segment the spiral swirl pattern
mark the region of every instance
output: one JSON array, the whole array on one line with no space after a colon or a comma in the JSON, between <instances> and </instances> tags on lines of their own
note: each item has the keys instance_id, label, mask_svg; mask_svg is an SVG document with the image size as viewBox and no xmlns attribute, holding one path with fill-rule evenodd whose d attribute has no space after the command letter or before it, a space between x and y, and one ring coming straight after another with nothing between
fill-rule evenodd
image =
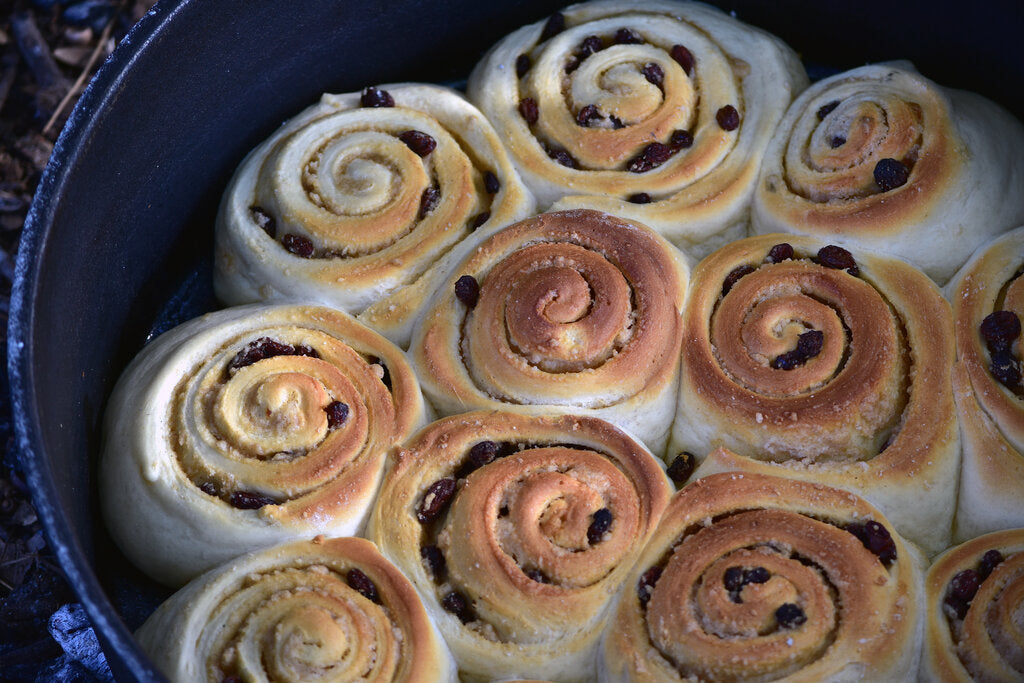
<instances>
[{"instance_id":1,"label":"spiral swirl pattern","mask_svg":"<svg viewBox=\"0 0 1024 683\"><path fill-rule=\"evenodd\" d=\"M869 65L822 80L803 93L790 107L765 155L753 208L753 226L755 233L794 232L878 250L907 259L943 284L982 242L1021 222L1024 205L1004 200L1007 181L1015 187L1024 177L1024 164L1015 157L1024 151L1024 128L1006 112L978 95L945 89L917 74L908 63Z\"/></svg>"},{"instance_id":2,"label":"spiral swirl pattern","mask_svg":"<svg viewBox=\"0 0 1024 683\"><path fill-rule=\"evenodd\" d=\"M468 96L487 116L510 146L513 158L542 207L567 208L588 207L643 221L678 245L699 250L743 233L760 159L772 131L792 99L806 85L806 77L794 53L778 39L697 2L592 2L569 7L547 21L526 26L501 40L476 67L468 83Z\"/></svg>"},{"instance_id":3,"label":"spiral swirl pattern","mask_svg":"<svg viewBox=\"0 0 1024 683\"><path fill-rule=\"evenodd\" d=\"M152 343L125 372L108 409L107 442L102 467L105 513L112 533L127 555L147 573L165 583L178 584L219 562L256 546L318 532L352 535L359 530L380 478L385 450L426 421L417 381L399 349L342 313L323 308L292 306L267 307L250 306L222 311L178 327ZM127 518L123 510L137 503L137 512Z\"/></svg>"},{"instance_id":4,"label":"spiral swirl pattern","mask_svg":"<svg viewBox=\"0 0 1024 683\"><path fill-rule=\"evenodd\" d=\"M1024 529L1011 529L983 535L950 549L935 559L926 577L927 609L924 655L922 661L923 674L929 680L951 682L1020 680L1024 673ZM958 596L971 598L965 604L957 605ZM974 574L965 581L966 574Z\"/></svg>"},{"instance_id":5,"label":"spiral swirl pattern","mask_svg":"<svg viewBox=\"0 0 1024 683\"><path fill-rule=\"evenodd\" d=\"M436 86L398 84L382 86L395 106L367 106L365 94L324 95L320 103L300 113L250 154L239 168L224 198L217 226L215 285L218 296L228 304L291 299L320 302L357 315L392 292L400 298L377 306L364 321L402 344L407 342L418 293L430 287L437 263L474 230L488 231L529 214L534 205L490 125L477 110L454 91ZM400 293L413 282L419 283L413 292Z\"/></svg>"},{"instance_id":6,"label":"spiral swirl pattern","mask_svg":"<svg viewBox=\"0 0 1024 683\"><path fill-rule=\"evenodd\" d=\"M985 319L997 312L1012 313L1020 322L1024 316L1024 227L1020 227L982 246L947 286L946 293L953 309L959 360L954 369L954 386L963 437L963 461L956 522L956 538L962 541L994 530L1024 526L1024 430L1024 387L1010 378L1005 383L992 371L995 365L1004 364L1019 371L1024 353L1020 336L1009 339L1004 353L986 341L981 331Z\"/></svg>"},{"instance_id":7,"label":"spiral swirl pattern","mask_svg":"<svg viewBox=\"0 0 1024 683\"><path fill-rule=\"evenodd\" d=\"M508 409L532 413L554 406L600 417L629 429L658 453L663 449L673 408L680 336L679 314L684 296L687 269L675 249L645 227L592 211L580 210L541 215L510 226L480 245L450 276L452 283L469 275L479 288L479 298L471 308L450 290L422 319L410 349L417 372L432 402L445 415L472 408Z\"/></svg>"},{"instance_id":8,"label":"spiral swirl pattern","mask_svg":"<svg viewBox=\"0 0 1024 683\"><path fill-rule=\"evenodd\" d=\"M948 370L954 353L949 309L936 288L919 272L905 264L855 251L848 262L831 262L827 246L805 238L771 235L738 241L710 255L694 272L691 299L684 317L683 377L670 454L687 450L701 460L720 445L732 452L711 455L697 474L739 469L810 479L856 491L881 508L905 536L937 552L948 544L958 464L958 434ZM808 336L817 335L816 354L799 355ZM773 246L790 244L792 255L775 262ZM926 492L912 494L926 481Z\"/></svg>"},{"instance_id":9,"label":"spiral swirl pattern","mask_svg":"<svg viewBox=\"0 0 1024 683\"><path fill-rule=\"evenodd\" d=\"M605 680L912 680L916 669L922 577L919 557L909 544L892 534L895 559L877 557L849 528L870 518L890 530L889 522L863 500L839 489L772 477L723 473L699 480L676 493L624 588L604 644Z\"/></svg>"},{"instance_id":10,"label":"spiral swirl pattern","mask_svg":"<svg viewBox=\"0 0 1024 683\"><path fill-rule=\"evenodd\" d=\"M232 678L261 681L309 681L328 677L334 680L411 681L455 680L455 665L408 580L367 541L354 538L323 539L319 537L258 552L222 566L192 582L165 602L135 634L156 665L172 680L221 681Z\"/></svg>"},{"instance_id":11,"label":"spiral swirl pattern","mask_svg":"<svg viewBox=\"0 0 1024 683\"><path fill-rule=\"evenodd\" d=\"M530 417L516 414L476 412L439 420L426 428L401 450L387 476L370 523L370 535L387 555L411 578L453 650L462 671L468 676L492 679L516 676L554 680L594 680L593 661L610 596L625 576L667 502L671 486L655 458L634 440L602 420L573 416ZM423 522L422 511L435 500L436 482L451 479L452 496L437 506L437 514ZM464 611L452 607L461 598ZM490 453L489 458L479 459L481 450Z\"/></svg>"}]
</instances>

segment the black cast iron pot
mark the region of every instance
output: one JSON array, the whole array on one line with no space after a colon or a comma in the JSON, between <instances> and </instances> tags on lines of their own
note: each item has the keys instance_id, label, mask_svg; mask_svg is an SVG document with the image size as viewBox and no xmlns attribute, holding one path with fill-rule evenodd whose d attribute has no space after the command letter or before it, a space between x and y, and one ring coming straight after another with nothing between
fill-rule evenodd
<instances>
[{"instance_id":1,"label":"black cast iron pot","mask_svg":"<svg viewBox=\"0 0 1024 683\"><path fill-rule=\"evenodd\" d=\"M119 373L151 334L216 307L210 284L213 221L218 200L233 169L251 147L325 91L347 92L375 83L412 80L458 84L485 49L510 30L544 17L562 4L551 0L483 4L470 0L403 0L376 4L335 0L276 1L270 0L162 0L117 49L82 98L58 141L28 218L19 254L9 329L9 367L22 463L50 542L94 624L118 679L159 680L130 634L169 592L130 569L110 542L99 516L95 476L103 406ZM716 3L787 41L813 66L845 69L871 61L907 58L939 83L979 91L1021 115L1024 107L1024 59L1016 52L1017 32L1024 23L1024 6L1018 2L976 3L966 12L944 2L917 2L891 7L889 2L830 3L737 1Z\"/></svg>"}]
</instances>

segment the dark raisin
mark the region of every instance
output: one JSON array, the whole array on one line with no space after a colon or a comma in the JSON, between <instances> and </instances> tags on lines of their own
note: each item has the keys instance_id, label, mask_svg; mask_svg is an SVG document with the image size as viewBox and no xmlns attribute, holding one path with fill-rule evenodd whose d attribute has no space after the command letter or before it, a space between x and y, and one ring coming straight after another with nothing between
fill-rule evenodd
<instances>
[{"instance_id":1,"label":"dark raisin","mask_svg":"<svg viewBox=\"0 0 1024 683\"><path fill-rule=\"evenodd\" d=\"M692 75L692 71L694 66L694 58L691 52L683 45L677 44L671 48L670 55L683 68L687 75Z\"/></svg>"},{"instance_id":2,"label":"dark raisin","mask_svg":"<svg viewBox=\"0 0 1024 683\"><path fill-rule=\"evenodd\" d=\"M471 275L462 275L455 283L455 293L457 298L465 305L469 308L474 308L477 303L479 296L479 285L475 277Z\"/></svg>"},{"instance_id":3,"label":"dark raisin","mask_svg":"<svg viewBox=\"0 0 1024 683\"><path fill-rule=\"evenodd\" d=\"M357 568L352 568L347 573L346 577L348 585L369 600L380 605L380 598L375 583L363 572Z\"/></svg>"},{"instance_id":4,"label":"dark raisin","mask_svg":"<svg viewBox=\"0 0 1024 683\"><path fill-rule=\"evenodd\" d=\"M475 617L467 600L462 594L456 591L453 591L444 596L441 602L442 608L458 617L463 624L473 621Z\"/></svg>"},{"instance_id":5,"label":"dark raisin","mask_svg":"<svg viewBox=\"0 0 1024 683\"><path fill-rule=\"evenodd\" d=\"M830 147L834 149L843 146L847 141L846 137L841 136L837 135L830 138L829 143Z\"/></svg>"},{"instance_id":6,"label":"dark raisin","mask_svg":"<svg viewBox=\"0 0 1024 683\"><path fill-rule=\"evenodd\" d=\"M821 248L817 253L817 258L819 263L829 268L838 269L846 269L849 273L854 275L860 272L855 260L850 251L835 245L828 245Z\"/></svg>"},{"instance_id":7,"label":"dark raisin","mask_svg":"<svg viewBox=\"0 0 1024 683\"><path fill-rule=\"evenodd\" d=\"M585 38L580 45L577 53L579 57L583 59L604 49L604 45L602 39L594 34Z\"/></svg>"},{"instance_id":8,"label":"dark raisin","mask_svg":"<svg viewBox=\"0 0 1024 683\"><path fill-rule=\"evenodd\" d=\"M576 168L577 164L575 160L567 151L558 149L550 149L548 152L548 156L561 165L568 168Z\"/></svg>"},{"instance_id":9,"label":"dark raisin","mask_svg":"<svg viewBox=\"0 0 1024 683\"><path fill-rule=\"evenodd\" d=\"M680 485L687 481L692 473L696 465L694 456L691 453L683 451L672 462L667 469L667 475L675 484Z\"/></svg>"},{"instance_id":10,"label":"dark raisin","mask_svg":"<svg viewBox=\"0 0 1024 683\"><path fill-rule=\"evenodd\" d=\"M422 219L436 208L440 200L440 192L438 188L431 186L425 189L421 196L419 218Z\"/></svg>"},{"instance_id":11,"label":"dark raisin","mask_svg":"<svg viewBox=\"0 0 1024 683\"><path fill-rule=\"evenodd\" d=\"M955 599L969 604L975 596L981 584L981 579L976 571L972 569L967 569L957 573L950 582L948 590L948 594Z\"/></svg>"},{"instance_id":12,"label":"dark raisin","mask_svg":"<svg viewBox=\"0 0 1024 683\"><path fill-rule=\"evenodd\" d=\"M835 100L828 103L819 108L817 112L817 118L822 121L826 116L839 106L840 102L839 100Z\"/></svg>"},{"instance_id":13,"label":"dark raisin","mask_svg":"<svg viewBox=\"0 0 1024 683\"><path fill-rule=\"evenodd\" d=\"M613 129L620 129L625 127L625 124L617 117L613 115L609 115L609 121L612 123Z\"/></svg>"},{"instance_id":14,"label":"dark raisin","mask_svg":"<svg viewBox=\"0 0 1024 683\"><path fill-rule=\"evenodd\" d=\"M474 217L474 218L470 224L470 229L475 230L481 226L489 220L491 216L490 212L484 211Z\"/></svg>"},{"instance_id":15,"label":"dark raisin","mask_svg":"<svg viewBox=\"0 0 1024 683\"><path fill-rule=\"evenodd\" d=\"M626 201L637 204L646 204L651 202L652 200L651 196L647 193L641 192L633 194L626 198Z\"/></svg>"},{"instance_id":16,"label":"dark raisin","mask_svg":"<svg viewBox=\"0 0 1024 683\"><path fill-rule=\"evenodd\" d=\"M720 127L726 131L732 131L738 128L740 121L739 113L733 105L725 105L716 112L716 119Z\"/></svg>"},{"instance_id":17,"label":"dark raisin","mask_svg":"<svg viewBox=\"0 0 1024 683\"><path fill-rule=\"evenodd\" d=\"M990 351L994 352L1001 351L1007 351L1011 348L1012 344L1021 334L1021 324L1017 314L1011 311L1002 310L991 313L984 318L979 328L981 335Z\"/></svg>"},{"instance_id":18,"label":"dark raisin","mask_svg":"<svg viewBox=\"0 0 1024 683\"><path fill-rule=\"evenodd\" d=\"M587 536L589 543L593 545L599 543L612 524L613 520L613 513L607 508L601 508L594 513L592 520L587 532Z\"/></svg>"},{"instance_id":19,"label":"dark raisin","mask_svg":"<svg viewBox=\"0 0 1024 683\"><path fill-rule=\"evenodd\" d=\"M244 491L234 491L230 497L230 504L237 509L249 510L258 509L268 505L275 505L276 501L266 496L256 493Z\"/></svg>"},{"instance_id":20,"label":"dark raisin","mask_svg":"<svg viewBox=\"0 0 1024 683\"><path fill-rule=\"evenodd\" d=\"M816 357L820 352L823 346L823 332L818 330L810 330L799 335L798 339L797 348L798 353L806 360Z\"/></svg>"},{"instance_id":21,"label":"dark raisin","mask_svg":"<svg viewBox=\"0 0 1024 683\"><path fill-rule=\"evenodd\" d=\"M276 237L276 221L273 216L267 213L261 208L253 205L250 210L253 220L266 234L272 238Z\"/></svg>"},{"instance_id":22,"label":"dark raisin","mask_svg":"<svg viewBox=\"0 0 1024 683\"><path fill-rule=\"evenodd\" d=\"M428 134L414 130L409 130L402 133L397 137L420 157L427 157L436 147L436 140Z\"/></svg>"},{"instance_id":23,"label":"dark raisin","mask_svg":"<svg viewBox=\"0 0 1024 683\"><path fill-rule=\"evenodd\" d=\"M780 627L789 629L800 625L806 622L807 618L802 608L795 604L791 603L784 603L776 610L775 614L776 620Z\"/></svg>"},{"instance_id":24,"label":"dark raisin","mask_svg":"<svg viewBox=\"0 0 1024 683\"><path fill-rule=\"evenodd\" d=\"M990 353L990 361L989 370L994 378L1009 389L1014 390L1021 384L1021 371L1020 366L1009 350L1003 350Z\"/></svg>"},{"instance_id":25,"label":"dark raisin","mask_svg":"<svg viewBox=\"0 0 1024 683\"><path fill-rule=\"evenodd\" d=\"M426 565L430 571L434 580L439 583L443 581L446 570L446 561L442 552L436 545L427 545L421 547L420 554Z\"/></svg>"},{"instance_id":26,"label":"dark raisin","mask_svg":"<svg viewBox=\"0 0 1024 683\"><path fill-rule=\"evenodd\" d=\"M850 524L845 529L860 539L864 547L880 558L882 562L887 564L897 559L897 553L895 543L889 531L876 521L869 521L863 524Z\"/></svg>"},{"instance_id":27,"label":"dark raisin","mask_svg":"<svg viewBox=\"0 0 1024 683\"><path fill-rule=\"evenodd\" d=\"M637 588L638 597L641 605L646 605L650 599L656 584L662 574L663 570L661 566L653 566L643 573L638 581Z\"/></svg>"},{"instance_id":28,"label":"dark raisin","mask_svg":"<svg viewBox=\"0 0 1024 683\"><path fill-rule=\"evenodd\" d=\"M314 253L314 246L312 241L304 236L288 233L282 239L282 244L288 252L303 258L311 258Z\"/></svg>"},{"instance_id":29,"label":"dark raisin","mask_svg":"<svg viewBox=\"0 0 1024 683\"><path fill-rule=\"evenodd\" d=\"M537 103L533 98L527 97L519 101L518 110L523 119L530 125L532 125L536 123L539 117L539 111Z\"/></svg>"},{"instance_id":30,"label":"dark raisin","mask_svg":"<svg viewBox=\"0 0 1024 683\"><path fill-rule=\"evenodd\" d=\"M666 145L658 142L654 142L649 144L643 149L639 155L629 162L627 168L630 172L637 173L642 173L653 169L661 165L670 159L672 155L672 150Z\"/></svg>"},{"instance_id":31,"label":"dark raisin","mask_svg":"<svg viewBox=\"0 0 1024 683\"><path fill-rule=\"evenodd\" d=\"M349 415L349 407L346 403L339 401L334 401L328 405L325 409L327 416L329 429L335 429L343 424L347 419Z\"/></svg>"},{"instance_id":32,"label":"dark raisin","mask_svg":"<svg viewBox=\"0 0 1024 683\"><path fill-rule=\"evenodd\" d=\"M958 599L948 593L944 598L944 602L955 614L957 618L962 619L965 617L969 607L968 603Z\"/></svg>"},{"instance_id":33,"label":"dark raisin","mask_svg":"<svg viewBox=\"0 0 1024 683\"><path fill-rule=\"evenodd\" d=\"M532 62L529 56L525 54L520 54L516 60L516 69L517 77L521 78L528 72L532 65Z\"/></svg>"},{"instance_id":34,"label":"dark raisin","mask_svg":"<svg viewBox=\"0 0 1024 683\"><path fill-rule=\"evenodd\" d=\"M199 487L202 492L210 496L218 496L218 491L217 486L211 482L203 482Z\"/></svg>"},{"instance_id":35,"label":"dark raisin","mask_svg":"<svg viewBox=\"0 0 1024 683\"><path fill-rule=\"evenodd\" d=\"M517 453L521 450L516 442L511 442L506 441L502 442L498 442L498 451L496 455L496 459L506 457Z\"/></svg>"},{"instance_id":36,"label":"dark raisin","mask_svg":"<svg viewBox=\"0 0 1024 683\"><path fill-rule=\"evenodd\" d=\"M539 40L542 42L564 31L566 27L565 17L562 13L556 12L549 17L543 29Z\"/></svg>"},{"instance_id":37,"label":"dark raisin","mask_svg":"<svg viewBox=\"0 0 1024 683\"><path fill-rule=\"evenodd\" d=\"M770 578L770 573L765 567L756 567L749 570L744 570L743 579L744 584L759 584L766 583Z\"/></svg>"},{"instance_id":38,"label":"dark raisin","mask_svg":"<svg viewBox=\"0 0 1024 683\"><path fill-rule=\"evenodd\" d=\"M545 583L545 584L550 582L548 578L541 570L537 569L530 569L524 571L525 575L533 581L540 583Z\"/></svg>"},{"instance_id":39,"label":"dark raisin","mask_svg":"<svg viewBox=\"0 0 1024 683\"><path fill-rule=\"evenodd\" d=\"M499 517L507 517L509 514L509 508L504 505L499 508Z\"/></svg>"},{"instance_id":40,"label":"dark raisin","mask_svg":"<svg viewBox=\"0 0 1024 683\"><path fill-rule=\"evenodd\" d=\"M875 166L873 173L875 182L882 192L887 192L902 186L909 180L909 169L902 163L898 160L890 158L883 158Z\"/></svg>"},{"instance_id":41,"label":"dark raisin","mask_svg":"<svg viewBox=\"0 0 1024 683\"><path fill-rule=\"evenodd\" d=\"M664 70L656 63L650 62L643 67L642 72L648 82L656 86L661 87L664 79Z\"/></svg>"},{"instance_id":42,"label":"dark raisin","mask_svg":"<svg viewBox=\"0 0 1024 683\"><path fill-rule=\"evenodd\" d=\"M489 170L484 173L483 178L485 190L490 194L495 194L501 189L501 184L496 174L492 171Z\"/></svg>"},{"instance_id":43,"label":"dark raisin","mask_svg":"<svg viewBox=\"0 0 1024 683\"><path fill-rule=\"evenodd\" d=\"M726 589L731 592L740 591L744 584L744 576L745 572L742 567L735 566L727 568L723 575L723 583Z\"/></svg>"},{"instance_id":44,"label":"dark raisin","mask_svg":"<svg viewBox=\"0 0 1024 683\"><path fill-rule=\"evenodd\" d=\"M570 74L574 72L580 66L581 60L579 56L572 56L567 61L565 67L565 73Z\"/></svg>"},{"instance_id":45,"label":"dark raisin","mask_svg":"<svg viewBox=\"0 0 1024 683\"><path fill-rule=\"evenodd\" d=\"M979 563L978 574L980 579L984 582L996 567L1005 560L1002 554L999 550L993 549L986 552L982 557Z\"/></svg>"},{"instance_id":46,"label":"dark raisin","mask_svg":"<svg viewBox=\"0 0 1024 683\"><path fill-rule=\"evenodd\" d=\"M456 482L454 478L449 477L437 480L426 491L417 514L417 519L424 524L434 521L444 512L455 492Z\"/></svg>"},{"instance_id":47,"label":"dark raisin","mask_svg":"<svg viewBox=\"0 0 1024 683\"><path fill-rule=\"evenodd\" d=\"M310 357L315 358L320 358L319 353L309 345L295 345L293 348L293 355Z\"/></svg>"},{"instance_id":48,"label":"dark raisin","mask_svg":"<svg viewBox=\"0 0 1024 683\"><path fill-rule=\"evenodd\" d=\"M474 468L479 468L493 461L498 453L499 448L497 443L488 440L477 443L469 450L469 460Z\"/></svg>"},{"instance_id":49,"label":"dark raisin","mask_svg":"<svg viewBox=\"0 0 1024 683\"><path fill-rule=\"evenodd\" d=\"M371 86L364 89L361 94L361 107L394 107L394 101L391 95L386 91Z\"/></svg>"},{"instance_id":50,"label":"dark raisin","mask_svg":"<svg viewBox=\"0 0 1024 683\"><path fill-rule=\"evenodd\" d=\"M796 350L787 352L773 358L770 364L773 369L788 371L797 368L805 362L805 361Z\"/></svg>"},{"instance_id":51,"label":"dark raisin","mask_svg":"<svg viewBox=\"0 0 1024 683\"><path fill-rule=\"evenodd\" d=\"M788 243L781 243L773 246L767 256L768 262L777 263L794 258L794 248Z\"/></svg>"},{"instance_id":52,"label":"dark raisin","mask_svg":"<svg viewBox=\"0 0 1024 683\"><path fill-rule=\"evenodd\" d=\"M643 38L630 29L628 28L619 28L614 35L613 42L616 44L639 44L644 42Z\"/></svg>"},{"instance_id":53,"label":"dark raisin","mask_svg":"<svg viewBox=\"0 0 1024 683\"><path fill-rule=\"evenodd\" d=\"M603 119L597 106L592 104L588 104L579 110L576 116L576 123L583 127L589 127L591 121Z\"/></svg>"},{"instance_id":54,"label":"dark raisin","mask_svg":"<svg viewBox=\"0 0 1024 683\"><path fill-rule=\"evenodd\" d=\"M728 293L737 282L742 278L756 270L753 266L745 264L733 269L726 277L723 282L722 291L723 296Z\"/></svg>"},{"instance_id":55,"label":"dark raisin","mask_svg":"<svg viewBox=\"0 0 1024 683\"><path fill-rule=\"evenodd\" d=\"M674 151L685 149L691 147L694 141L694 137L688 130L678 129L671 134L669 142L669 147Z\"/></svg>"},{"instance_id":56,"label":"dark raisin","mask_svg":"<svg viewBox=\"0 0 1024 683\"><path fill-rule=\"evenodd\" d=\"M227 369L232 370L247 366L264 359L284 355L293 355L295 350L293 346L266 337L262 337L249 343L246 348L238 352L229 364Z\"/></svg>"}]
</instances>

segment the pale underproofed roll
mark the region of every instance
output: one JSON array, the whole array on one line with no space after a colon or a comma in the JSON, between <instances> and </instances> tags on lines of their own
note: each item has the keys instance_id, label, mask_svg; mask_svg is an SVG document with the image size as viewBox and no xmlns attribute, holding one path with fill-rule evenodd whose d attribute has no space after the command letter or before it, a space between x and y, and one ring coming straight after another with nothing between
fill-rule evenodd
<instances>
[{"instance_id":1,"label":"pale underproofed roll","mask_svg":"<svg viewBox=\"0 0 1024 683\"><path fill-rule=\"evenodd\" d=\"M174 683L190 682L343 680L413 682L456 681L455 663L409 581L366 540L355 538L317 539L295 542L242 556L197 578L165 601L135 634L156 667Z\"/></svg>"},{"instance_id":2,"label":"pale underproofed roll","mask_svg":"<svg viewBox=\"0 0 1024 683\"><path fill-rule=\"evenodd\" d=\"M532 417L511 413L474 412L440 420L426 427L398 452L387 474L367 533L412 581L453 652L464 680L545 679L555 681L593 681L599 640L611 601L665 506L672 488L658 461L642 445L605 421L579 416Z\"/></svg>"},{"instance_id":3,"label":"pale underproofed roll","mask_svg":"<svg viewBox=\"0 0 1024 683\"><path fill-rule=\"evenodd\" d=\"M322 303L355 315L378 303L363 320L396 343L406 345L415 316L456 244L476 231L485 233L532 213L534 199L522 184L493 129L480 112L455 91L436 86L405 83L365 89L362 93L331 94L289 121L245 158L225 193L217 220L214 282L217 296L228 305L281 300Z\"/></svg>"},{"instance_id":4,"label":"pale underproofed roll","mask_svg":"<svg viewBox=\"0 0 1024 683\"><path fill-rule=\"evenodd\" d=\"M702 462L695 476L732 469L817 481L856 492L878 506L904 536L934 553L949 545L961 449L949 370L955 355L950 309L937 288L924 274L904 262L859 251L852 252L802 236L768 235L735 242L707 257L694 271L684 322L684 339L679 408L668 453L689 452Z\"/></svg>"},{"instance_id":5,"label":"pale underproofed roll","mask_svg":"<svg viewBox=\"0 0 1024 683\"><path fill-rule=\"evenodd\" d=\"M752 227L755 233L792 232L885 252L911 261L939 283L945 283L978 246L990 238L1024 222L1024 126L1002 108L977 94L943 88L917 73L907 62L864 66L817 82L792 104L766 151L752 211Z\"/></svg>"},{"instance_id":6,"label":"pale underproofed roll","mask_svg":"<svg viewBox=\"0 0 1024 683\"><path fill-rule=\"evenodd\" d=\"M727 241L746 234L750 203L765 146L793 97L807 85L807 77L795 53L780 40L702 3L662 1L651 2L603 1L573 5L543 21L520 28L495 45L471 73L467 91L471 100L484 112L506 142L515 163L542 208L593 208L644 222L681 247L700 255Z\"/></svg>"},{"instance_id":7,"label":"pale underproofed roll","mask_svg":"<svg viewBox=\"0 0 1024 683\"><path fill-rule=\"evenodd\" d=\"M1012 529L987 534L950 549L935 559L926 576L926 628L920 680L929 682L1018 681L1024 679L1024 529Z\"/></svg>"},{"instance_id":8,"label":"pale underproofed roll","mask_svg":"<svg viewBox=\"0 0 1024 683\"><path fill-rule=\"evenodd\" d=\"M428 418L417 381L400 349L345 314L319 306L241 306L209 314L174 328L147 345L123 373L107 406L104 449L100 466L101 503L109 531L126 556L149 576L168 585L179 585L229 558L259 547L316 534L353 535L360 533L382 476L386 450L425 423Z\"/></svg>"},{"instance_id":9,"label":"pale underproofed roll","mask_svg":"<svg viewBox=\"0 0 1024 683\"><path fill-rule=\"evenodd\" d=\"M444 415L475 409L499 409L536 414L554 409L600 417L632 433L661 455L675 409L682 309L688 270L678 250L644 226L598 212L579 210L539 215L506 228L484 242L453 270L435 305L422 318L410 348L413 364L430 402Z\"/></svg>"},{"instance_id":10,"label":"pale underproofed roll","mask_svg":"<svg viewBox=\"0 0 1024 683\"><path fill-rule=\"evenodd\" d=\"M894 532L888 520L863 500L847 492L817 484L751 474L723 473L693 482L675 495L625 584L604 639L601 681L913 681L920 656L923 590L920 552Z\"/></svg>"},{"instance_id":11,"label":"pale underproofed roll","mask_svg":"<svg viewBox=\"0 0 1024 683\"><path fill-rule=\"evenodd\" d=\"M1021 382L1021 322L1024 312L1024 226L982 246L947 286L946 294L953 307L958 357L954 373L954 389L961 423L963 454L955 530L956 541L962 541L994 530L1024 527L1024 387Z\"/></svg>"}]
</instances>

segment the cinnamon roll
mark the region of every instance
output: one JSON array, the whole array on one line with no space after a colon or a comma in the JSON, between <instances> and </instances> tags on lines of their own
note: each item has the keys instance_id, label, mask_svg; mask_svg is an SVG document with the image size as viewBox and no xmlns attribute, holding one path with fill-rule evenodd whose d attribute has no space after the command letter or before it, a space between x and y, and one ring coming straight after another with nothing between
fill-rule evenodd
<instances>
[{"instance_id":1,"label":"cinnamon roll","mask_svg":"<svg viewBox=\"0 0 1024 683\"><path fill-rule=\"evenodd\" d=\"M949 545L959 463L959 436L950 378L954 349L950 309L934 284L919 271L904 262L796 236L768 235L735 242L709 256L695 269L684 319L684 341L680 400L669 453L689 452L702 462L697 476L725 470L741 470L817 481L856 492L878 506L904 536L934 553Z\"/></svg>"},{"instance_id":2,"label":"cinnamon roll","mask_svg":"<svg viewBox=\"0 0 1024 683\"><path fill-rule=\"evenodd\" d=\"M610 602L666 505L672 487L657 461L642 445L608 423L594 418L567 415L534 417L513 413L476 412L442 419L428 426L397 452L385 479L367 533L411 580L451 648L466 681L516 678L581 681L594 680L597 649Z\"/></svg>"},{"instance_id":3,"label":"cinnamon roll","mask_svg":"<svg viewBox=\"0 0 1024 683\"><path fill-rule=\"evenodd\" d=\"M455 91L435 86L404 83L367 88L362 93L330 94L291 120L249 154L237 170L225 194L217 220L214 283L218 298L230 305L264 301L296 300L325 304L352 314L365 313L363 321L400 345L407 344L416 312L429 296L452 248L475 231L487 232L533 213L533 199L518 177L492 127L477 110Z\"/></svg>"},{"instance_id":4,"label":"cinnamon roll","mask_svg":"<svg viewBox=\"0 0 1024 683\"><path fill-rule=\"evenodd\" d=\"M817 82L794 101L767 148L753 204L752 227L755 233L788 232L813 235L821 239L880 251L909 260L938 282L944 284L980 244L1024 221L1024 126L1001 107L974 93L944 88L918 74L908 62L864 66Z\"/></svg>"},{"instance_id":5,"label":"cinnamon roll","mask_svg":"<svg viewBox=\"0 0 1024 683\"><path fill-rule=\"evenodd\" d=\"M818 484L752 474L722 473L698 480L676 493L626 583L604 639L602 681L744 680L827 681L912 681L917 672L921 639L923 588L921 558L912 545L904 542L880 512L853 494Z\"/></svg>"},{"instance_id":6,"label":"cinnamon roll","mask_svg":"<svg viewBox=\"0 0 1024 683\"><path fill-rule=\"evenodd\" d=\"M252 549L315 534L352 535L360 532L382 475L386 450L426 422L427 416L418 384L401 350L342 312L320 307L288 306L246 306L215 312L172 329L145 347L122 375L107 406L104 449L100 467L101 502L109 531L126 556L149 576L168 585L178 585L230 558Z\"/></svg>"},{"instance_id":7,"label":"cinnamon roll","mask_svg":"<svg viewBox=\"0 0 1024 683\"><path fill-rule=\"evenodd\" d=\"M1018 681L1024 679L1024 547L1024 529L1013 529L986 534L948 550L935 559L926 576L926 624L921 680L951 682L988 681Z\"/></svg>"},{"instance_id":8,"label":"cinnamon roll","mask_svg":"<svg viewBox=\"0 0 1024 683\"><path fill-rule=\"evenodd\" d=\"M592 208L643 222L698 256L729 240L745 235L757 174L768 140L795 94L807 86L807 77L795 53L777 38L701 3L668 1L636 2L615 0L576 4L542 21L517 30L495 45L470 74L467 93L507 142L515 164L543 208Z\"/></svg>"},{"instance_id":9,"label":"cinnamon roll","mask_svg":"<svg viewBox=\"0 0 1024 683\"><path fill-rule=\"evenodd\" d=\"M317 539L300 541L255 552L218 567L189 583L159 607L135 634L156 667L172 681L206 681L217 683L232 680L283 681L338 680L425 682L457 680L452 658L409 581L366 540L355 538Z\"/></svg>"},{"instance_id":10,"label":"cinnamon roll","mask_svg":"<svg viewBox=\"0 0 1024 683\"><path fill-rule=\"evenodd\" d=\"M962 432L963 456L954 536L960 541L1000 529L1024 527L1024 386L1021 381L1022 342L1020 334L1024 305L1024 226L983 245L948 285L946 292L953 309L958 357L953 379Z\"/></svg>"}]
</instances>

